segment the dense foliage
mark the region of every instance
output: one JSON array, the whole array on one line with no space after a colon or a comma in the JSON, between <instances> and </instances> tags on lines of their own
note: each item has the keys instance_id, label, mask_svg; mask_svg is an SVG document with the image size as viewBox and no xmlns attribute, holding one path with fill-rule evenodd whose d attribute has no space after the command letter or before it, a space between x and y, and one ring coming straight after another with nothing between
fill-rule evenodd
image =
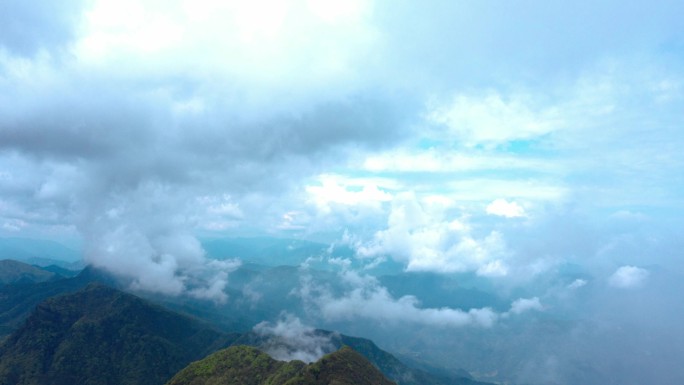
<instances>
[{"instance_id":1,"label":"dense foliage","mask_svg":"<svg viewBox=\"0 0 684 385\"><path fill-rule=\"evenodd\" d=\"M215 330L199 321L171 312L134 296L100 285L91 285L77 293L52 298L39 305L23 326L5 340L0 348L0 385L42 384L63 385L81 384L124 385L147 384L161 384L190 362L201 358L223 346L228 346L233 337Z\"/></svg>"},{"instance_id":2,"label":"dense foliage","mask_svg":"<svg viewBox=\"0 0 684 385\"><path fill-rule=\"evenodd\" d=\"M276 360L254 348L246 346L236 346L218 352L200 361L193 363L176 375L167 385L211 385L215 384L232 385L324 385L332 384L341 385L390 385L394 383L384 378L383 374L362 356L349 347L344 347L336 352L326 355L316 362L308 365L300 361L285 362Z\"/></svg>"}]
</instances>

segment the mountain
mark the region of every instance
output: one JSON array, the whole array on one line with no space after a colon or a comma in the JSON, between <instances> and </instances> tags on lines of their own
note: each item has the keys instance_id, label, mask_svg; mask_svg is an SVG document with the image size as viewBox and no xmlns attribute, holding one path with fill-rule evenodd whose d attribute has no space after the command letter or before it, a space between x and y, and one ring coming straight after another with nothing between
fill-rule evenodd
<instances>
[{"instance_id":1,"label":"mountain","mask_svg":"<svg viewBox=\"0 0 684 385\"><path fill-rule=\"evenodd\" d=\"M18 329L25 320L35 308L39 304L48 298L61 294L72 293L81 289L93 282L98 282L114 286L116 286L116 280L111 276L99 270L88 267L79 273L76 277L51 281L34 283L17 283L4 285L0 285L0 337L8 334Z\"/></svg>"},{"instance_id":2,"label":"mountain","mask_svg":"<svg viewBox=\"0 0 684 385\"><path fill-rule=\"evenodd\" d=\"M206 239L202 240L202 245L209 257L219 259L228 259L238 257L243 260L271 266L286 265L298 265L310 257L316 257L325 253L328 246L323 244L301 240L289 239L283 239L267 237L257 237L253 238L236 238Z\"/></svg>"},{"instance_id":3,"label":"mountain","mask_svg":"<svg viewBox=\"0 0 684 385\"><path fill-rule=\"evenodd\" d=\"M408 366L391 354L377 347L373 341L367 339L331 333L331 340L335 346L349 346L361 354L378 367L384 375L402 385L492 385L485 383L472 380L466 372L465 375L449 375L439 376L429 372Z\"/></svg>"},{"instance_id":4,"label":"mountain","mask_svg":"<svg viewBox=\"0 0 684 385\"><path fill-rule=\"evenodd\" d=\"M502 311L508 310L511 301L506 298L501 298L493 294L494 290L486 286L492 286L481 278L469 273L461 273L448 275L424 272L403 272L399 274L385 275L377 277L380 282L394 297L399 298L406 295L416 296L424 307L440 308L445 307L465 309L488 307Z\"/></svg>"},{"instance_id":5,"label":"mountain","mask_svg":"<svg viewBox=\"0 0 684 385\"><path fill-rule=\"evenodd\" d=\"M231 332L250 329L256 322L247 325L246 319L254 317L254 309L219 306L214 309L195 300L178 298L159 302L172 304L176 309L192 316L183 316L161 308L139 298L99 285L88 285L92 282L101 282L111 285L117 285L117 280L98 269L86 268L77 277L34 284L15 284L0 286L0 330L6 334L15 331L0 348L0 378L10 378L30 385L30 379L24 381L21 376L32 368L43 368L40 376L72 376L69 371L81 368L73 361L65 368L54 364L65 360L65 354L88 352L98 363L86 366L85 377L101 371L103 367L134 367L135 354L129 348L142 352L154 348L145 347L147 342L158 343L159 339L154 333L164 329L168 322L151 321L151 313L163 313L172 318L179 317L187 320L197 316L209 320L222 328L223 332L212 331L219 339L226 338L224 342L202 351L208 353L223 346L243 344L262 348L272 341L267 341L268 337L251 332L240 334ZM402 385L454 385L477 384L466 375L435 375L433 370L426 371L409 367L390 354L380 349L370 340L352 337L317 329L317 335L331 341L327 353L346 345L356 350L391 379ZM142 347L126 342L132 329L138 337L147 336ZM118 335L114 348L103 333L106 329L110 335ZM46 340L28 350L25 344L37 338ZM103 356L102 347L119 353L119 358L107 355ZM83 324L100 331L93 335L91 330L83 330ZM186 363L203 356L198 353L191 358L185 357ZM94 347L80 346L81 342L96 343ZM221 313L226 320L220 322L213 322ZM184 360L177 357L170 360L177 363ZM238 300L237 293L233 293L231 301ZM53 319L60 319L62 323L55 324ZM150 357L143 357L141 362L146 362ZM173 374L170 370L165 372L169 377ZM57 296L41 304L46 298ZM25 321L36 306L36 311ZM0 385L13 382L0 381ZM240 325L236 329L229 325ZM150 307L157 309L151 312Z\"/></svg>"},{"instance_id":6,"label":"mountain","mask_svg":"<svg viewBox=\"0 0 684 385\"><path fill-rule=\"evenodd\" d=\"M42 266L56 264L67 268L70 263L78 262L81 258L80 252L74 250L60 243L51 240L11 237L6 238L0 238L0 258L12 259Z\"/></svg>"},{"instance_id":7,"label":"mountain","mask_svg":"<svg viewBox=\"0 0 684 385\"><path fill-rule=\"evenodd\" d=\"M343 385L390 385L394 383L385 378L380 371L361 355L349 347L344 347L323 357L314 363L307 365L300 361L277 361L255 348L246 346L235 346L215 353L202 360L191 364L180 372L169 381L166 385L208 385L212 384L241 385L324 385L332 384Z\"/></svg>"},{"instance_id":8,"label":"mountain","mask_svg":"<svg viewBox=\"0 0 684 385\"><path fill-rule=\"evenodd\" d=\"M348 346L361 355L378 369L384 376L400 385L492 385L487 383L475 381L466 372L461 374L450 374L438 375L408 366L391 354L381 349L372 341L364 338L354 337L323 330L315 330L312 334L307 336L309 340L326 341L322 345L328 352ZM232 343L236 345L246 345L255 347L266 352L277 351L288 351L293 352L298 350L300 346L292 346L292 342L296 345L300 341L291 341L277 336L260 334L253 332L243 334Z\"/></svg>"},{"instance_id":9,"label":"mountain","mask_svg":"<svg viewBox=\"0 0 684 385\"><path fill-rule=\"evenodd\" d=\"M40 304L22 326L0 344L0 385L36 385L40 384L63 385L79 384L106 385L162 384L189 363L230 344L236 336L218 331L198 320L172 312L129 294L94 283L75 293L53 297Z\"/></svg>"},{"instance_id":10,"label":"mountain","mask_svg":"<svg viewBox=\"0 0 684 385\"><path fill-rule=\"evenodd\" d=\"M338 275L334 272L309 268L303 269L293 266L281 266L271 267L248 263L231 273L226 291L230 299L224 304L179 297L170 298L161 296L157 297L141 293L145 297L173 310L191 314L211 322L226 331L237 331L246 332L234 343L257 347L269 353L267 336L260 336L249 330L260 321L277 319L283 311L306 320L307 315L305 305L298 296L293 294L304 279L316 286L323 286L335 293L340 293L345 289L340 286ZM372 341L319 330L319 335L330 340L332 348L337 349L344 345L350 346L368 359L375 365L390 379L404 385L456 385L477 384L465 370L451 367L447 370L416 359L421 356L397 357L377 347ZM431 286L437 293L454 294L464 294L455 297L459 300L467 300L465 294L474 293L482 295L470 301L486 301L487 305L496 303L497 299L487 298L485 294L469 288L465 288L451 281L441 280ZM398 291L417 286L421 283L429 284L431 276L414 274L406 274L405 286L401 286L399 276L382 276L393 284L392 289ZM250 292L259 295L253 298L249 297ZM407 341L410 336L406 336L402 341ZM337 325L325 325L333 328ZM325 350L326 354L333 350ZM410 362L405 358L413 358ZM412 366L406 365L408 361Z\"/></svg>"},{"instance_id":11,"label":"mountain","mask_svg":"<svg viewBox=\"0 0 684 385\"><path fill-rule=\"evenodd\" d=\"M14 260L6 259L4 260L0 260L0 285L20 283L31 283L44 282L54 280L61 278L58 274L21 262Z\"/></svg>"},{"instance_id":12,"label":"mountain","mask_svg":"<svg viewBox=\"0 0 684 385\"><path fill-rule=\"evenodd\" d=\"M59 275L63 277L74 277L78 275L83 268L70 269L72 268L65 268L61 266L52 264L53 265L42 266L41 264L40 268L46 271L52 272Z\"/></svg>"}]
</instances>

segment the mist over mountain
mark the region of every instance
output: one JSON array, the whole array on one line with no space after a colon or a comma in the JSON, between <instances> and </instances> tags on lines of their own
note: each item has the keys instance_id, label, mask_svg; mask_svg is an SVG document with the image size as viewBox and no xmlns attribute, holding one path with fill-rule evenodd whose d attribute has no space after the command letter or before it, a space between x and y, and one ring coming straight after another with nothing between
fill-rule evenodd
<instances>
[{"instance_id":1,"label":"mist over mountain","mask_svg":"<svg viewBox=\"0 0 684 385\"><path fill-rule=\"evenodd\" d=\"M306 341L306 334L297 334L297 323L359 336L369 337L408 364L442 378L467 378L471 374L480 381L512 381L520 383L535 383L543 375L549 382L618 383L627 377L671 381L677 378L677 372L645 370L667 364L666 354L677 356L679 336L664 331L673 328L682 304L652 300L662 287L675 287L678 283L677 274L650 267L651 287L641 288L638 297L633 289L617 286L609 279L601 286L587 271L572 265L561 266L553 276L549 275L524 287L501 290L477 275L459 274L449 277L437 274L411 272L375 277L344 262L326 251L317 260L330 266L320 271L305 263L299 266L277 266L280 259L275 259L272 266L244 263L229 275L225 289L226 301L199 300L191 295L166 296L138 289L129 279L116 278L106 271L88 268L75 278L29 285L7 285L3 287L1 320L6 334L16 329L37 303L53 295L77 290L92 281L103 281L127 289L172 309L203 318L225 331L246 333L258 324L290 330L295 339ZM613 299L613 292L631 290L631 294L620 303ZM535 286L552 293L543 297L528 297ZM657 322L639 320L647 314L659 314ZM596 316L590 320L582 312L593 307ZM283 312L294 318L295 322L283 323ZM624 354L613 352L611 346L624 346ZM627 365L616 372L609 368L620 363ZM258 338L247 344L263 347ZM330 351L326 348L311 357ZM648 306L649 313L640 312Z\"/></svg>"},{"instance_id":2,"label":"mist over mountain","mask_svg":"<svg viewBox=\"0 0 684 385\"><path fill-rule=\"evenodd\" d=\"M603 283L585 269L571 264L559 266L557 270L523 286L497 287L488 280L473 274L456 274L448 276L431 273L407 272L376 277L340 262L334 254L322 254L320 260L333 260L325 270L317 270L306 264L296 267L245 264L230 274L228 282L231 294L226 304L206 307L219 320L221 312L235 314L235 308L246 314L258 314L253 323L269 320L275 325L282 321L282 310L304 322L317 327L370 338L405 361L433 372L453 375L465 368L481 381L508 381L518 383L619 383L629 377L668 382L678 377L677 371L658 371L647 369L667 365L669 354L676 354L678 337L670 332L670 341L661 330L669 330L682 308L676 301L654 300L662 287L675 287L678 275L651 267L649 280L658 279L658 284L648 289L614 287L608 278ZM659 322L647 322L642 318L647 314L658 314ZM619 345L632 347L619 354L610 347ZM616 371L609 368L621 362L630 364ZM615 301L615 295L626 295L621 303Z\"/></svg>"},{"instance_id":3,"label":"mist over mountain","mask_svg":"<svg viewBox=\"0 0 684 385\"><path fill-rule=\"evenodd\" d=\"M263 322L257 325L249 333L222 332L198 318L171 312L149 302L98 283L91 283L86 287L71 294L59 294L40 303L25 321L0 344L0 384L78 383L117 384L161 384L184 366L221 348L233 345L248 345L257 347L270 355L243 348L229 350L234 353L220 352L193 364L176 375L171 383L195 383L194 375L210 383L218 377L226 378L233 383L248 383L247 376L252 380L273 377L283 382L328 383L334 378L345 383L389 383L382 375L407 385L418 384L450 385L479 384L467 376L440 376L407 366L369 340L311 328L292 318L274 325ZM250 359L234 358L235 354L242 357L244 352L250 352ZM315 364L307 367L302 361Z\"/></svg>"}]
</instances>

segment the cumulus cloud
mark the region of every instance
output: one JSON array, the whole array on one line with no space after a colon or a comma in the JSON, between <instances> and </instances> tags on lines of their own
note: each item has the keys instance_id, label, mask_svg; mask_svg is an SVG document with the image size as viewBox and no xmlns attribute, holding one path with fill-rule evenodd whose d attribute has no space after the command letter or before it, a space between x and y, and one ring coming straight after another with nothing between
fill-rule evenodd
<instances>
[{"instance_id":1,"label":"cumulus cloud","mask_svg":"<svg viewBox=\"0 0 684 385\"><path fill-rule=\"evenodd\" d=\"M188 196L183 190L173 191L165 184L150 181L133 188L123 188L118 191L106 191L114 185L105 183L94 191L89 190L93 185L83 190L76 189L66 190L82 201L72 203L75 209L73 213L78 228L84 238L84 256L85 262L107 270L130 281L134 290L159 292L171 295L185 294L200 298L224 301L228 298L223 290L227 283L228 275L239 266L239 261L214 261L207 259L199 241L190 230L193 226L194 215L213 202L187 201ZM174 211L169 211L169 207L174 207Z\"/></svg>"},{"instance_id":2,"label":"cumulus cloud","mask_svg":"<svg viewBox=\"0 0 684 385\"><path fill-rule=\"evenodd\" d=\"M634 266L628 265L619 267L609 278L608 282L611 286L622 289L633 288L643 285L650 275L648 270Z\"/></svg>"},{"instance_id":3,"label":"cumulus cloud","mask_svg":"<svg viewBox=\"0 0 684 385\"><path fill-rule=\"evenodd\" d=\"M509 311L504 313L498 313L489 307L473 308L465 310L446 307L434 308L424 308L415 296L409 295L396 298L373 276L346 269L339 273L340 282L345 288L342 292L338 293L304 278L299 289L295 292L309 307L310 311L321 316L328 321L349 321L364 319L393 324L412 324L426 326L449 328L472 327L492 327L500 317L507 317L512 314L517 315L530 310L542 310L542 305L537 297L526 299L521 298L513 302Z\"/></svg>"},{"instance_id":4,"label":"cumulus cloud","mask_svg":"<svg viewBox=\"0 0 684 385\"><path fill-rule=\"evenodd\" d=\"M544 309L538 297L534 297L532 298L520 298L516 300L511 304L511 307L507 314L513 314L517 315L528 311L535 310L539 311Z\"/></svg>"},{"instance_id":5,"label":"cumulus cloud","mask_svg":"<svg viewBox=\"0 0 684 385\"><path fill-rule=\"evenodd\" d=\"M509 202L504 199L496 199L489 204L486 208L486 212L491 215L502 216L502 217L511 218L522 217L526 216L524 208L515 202Z\"/></svg>"},{"instance_id":6,"label":"cumulus cloud","mask_svg":"<svg viewBox=\"0 0 684 385\"><path fill-rule=\"evenodd\" d=\"M308 363L316 361L324 355L335 350L335 347L331 339L332 335L318 332L313 328L303 324L299 318L285 312L276 323L272 323L264 321L254 326L253 331L258 335L266 339L260 344L260 348L275 359L283 361L300 360Z\"/></svg>"},{"instance_id":7,"label":"cumulus cloud","mask_svg":"<svg viewBox=\"0 0 684 385\"><path fill-rule=\"evenodd\" d=\"M0 45L9 49L0 51L0 115L1 189L12 187L16 192L4 194L0 218L5 232L67 225L83 239L85 261L132 280L135 289L220 298L229 267L212 277L199 270L212 271L196 236L198 230L224 234L246 220L262 229L274 229L273 218L285 218L281 229L303 229L289 203L282 203L294 182L319 171L332 160L320 154L353 143L385 145L384 131L403 125L390 117L396 112L379 93L367 93L355 86L357 55L375 43L367 23L368 3L361 1L352 6L324 8L298 2L285 2L265 13L249 4L175 1L162 6L153 2L121 2L113 5L103 0L55 7L15 1L2 5L14 21L2 23ZM341 33L340 45L330 52L329 38ZM333 92L335 82L346 85ZM309 34L311 27L322 33ZM312 71L301 71L310 64Z\"/></svg>"},{"instance_id":8,"label":"cumulus cloud","mask_svg":"<svg viewBox=\"0 0 684 385\"><path fill-rule=\"evenodd\" d=\"M369 280L366 285L352 290L341 297L335 297L324 295L316 300L322 314L326 319L337 320L348 320L358 318L364 318L378 321L403 322L408 322L431 326L450 327L475 326L490 327L496 322L497 315L494 311L488 308L464 310L447 308L421 308L417 299L412 296L405 296L397 299L393 298L385 288Z\"/></svg>"},{"instance_id":9,"label":"cumulus cloud","mask_svg":"<svg viewBox=\"0 0 684 385\"><path fill-rule=\"evenodd\" d=\"M355 246L357 255L363 258L382 256L388 256L398 261L406 263L407 271L428 271L451 272L474 271L483 276L505 276L508 270L503 259L506 255L506 245L500 232L494 231L479 240L473 236L467 223L462 219L448 217L445 208L422 203L412 192L398 195L392 202L392 206L387 221L387 229L376 232L372 240L365 242L358 242Z\"/></svg>"},{"instance_id":10,"label":"cumulus cloud","mask_svg":"<svg viewBox=\"0 0 684 385\"><path fill-rule=\"evenodd\" d=\"M379 205L392 200L392 195L378 186L373 180L351 180L332 175L322 175L318 177L320 184L307 186L306 191L310 196L312 201L323 214L330 214L332 210L331 205L352 206L359 206L377 209Z\"/></svg>"}]
</instances>

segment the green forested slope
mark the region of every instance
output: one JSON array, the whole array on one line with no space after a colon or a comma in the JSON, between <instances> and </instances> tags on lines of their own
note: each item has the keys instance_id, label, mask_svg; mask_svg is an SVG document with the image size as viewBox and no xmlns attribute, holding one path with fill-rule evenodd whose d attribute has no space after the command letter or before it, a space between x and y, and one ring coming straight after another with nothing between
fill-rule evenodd
<instances>
[{"instance_id":1,"label":"green forested slope","mask_svg":"<svg viewBox=\"0 0 684 385\"><path fill-rule=\"evenodd\" d=\"M95 284L73 294L54 297L40 304L22 326L5 340L0 347L0 384L7 385L49 384L54 385L95 384L110 385L162 384L185 365L229 344L234 337L220 332L194 319L177 314L151 304L137 297L100 285Z\"/></svg>"},{"instance_id":2,"label":"green forested slope","mask_svg":"<svg viewBox=\"0 0 684 385\"><path fill-rule=\"evenodd\" d=\"M308 365L300 361L283 362L275 360L255 348L246 346L235 346L215 353L202 360L191 364L176 375L166 385L320 385L390 385L394 383L385 378L380 371L362 356L349 347L344 347L336 352L326 355L316 362Z\"/></svg>"}]
</instances>

